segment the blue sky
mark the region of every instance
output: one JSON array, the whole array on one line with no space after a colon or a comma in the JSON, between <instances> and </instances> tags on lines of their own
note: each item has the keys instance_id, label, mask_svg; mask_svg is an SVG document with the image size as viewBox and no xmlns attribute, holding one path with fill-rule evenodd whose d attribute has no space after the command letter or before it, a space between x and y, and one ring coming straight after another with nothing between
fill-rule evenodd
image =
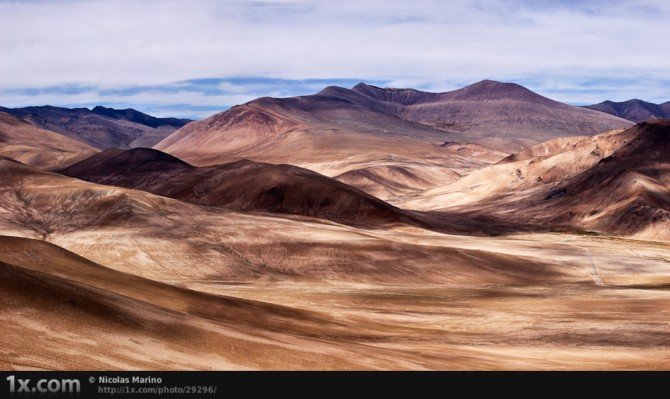
<instances>
[{"instance_id":1,"label":"blue sky","mask_svg":"<svg viewBox=\"0 0 670 399\"><path fill-rule=\"evenodd\" d=\"M635 98L656 102L670 101L670 55L666 45L670 32L670 4L667 0L601 1L456 0L452 1L413 0L350 0L328 1L288 0L229 1L127 0L54 0L0 1L0 106L44 105L133 107L156 115L200 118L261 96L287 96L313 93L329 85L350 87L361 81L384 86L411 87L432 91L446 91L484 79L517 82L554 99L575 104Z\"/></svg>"}]
</instances>

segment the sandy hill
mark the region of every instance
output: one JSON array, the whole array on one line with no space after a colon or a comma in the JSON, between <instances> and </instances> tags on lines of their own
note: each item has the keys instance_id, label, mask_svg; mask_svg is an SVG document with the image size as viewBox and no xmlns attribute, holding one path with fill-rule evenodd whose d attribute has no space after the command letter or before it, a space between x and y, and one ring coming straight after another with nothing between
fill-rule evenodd
<instances>
[{"instance_id":1,"label":"sandy hill","mask_svg":"<svg viewBox=\"0 0 670 399\"><path fill-rule=\"evenodd\" d=\"M367 193L386 200L396 200L412 193L451 183L461 177L456 171L436 167L432 168L418 168L412 165L400 164L381 164L377 166L371 166L353 170L334 176L337 180L356 187Z\"/></svg>"},{"instance_id":2,"label":"sandy hill","mask_svg":"<svg viewBox=\"0 0 670 399\"><path fill-rule=\"evenodd\" d=\"M17 117L42 128L56 132L99 149L114 148L151 147L191 120L168 118L157 118L132 109L119 110L97 106L92 110L85 108L65 108L49 106L37 106L21 108L10 109L6 111Z\"/></svg>"},{"instance_id":3,"label":"sandy hill","mask_svg":"<svg viewBox=\"0 0 670 399\"><path fill-rule=\"evenodd\" d=\"M5 369L426 369L664 369L667 363L668 296L667 245L564 234L542 234L487 237L444 235L413 228L367 230L296 216L282 217L226 211L221 208L198 206L140 191L94 184L52 173L46 173L12 161L0 160L0 234L35 238L0 237L0 333L3 338L0 365ZM596 274L606 282L605 288L594 284Z\"/></svg>"},{"instance_id":4,"label":"sandy hill","mask_svg":"<svg viewBox=\"0 0 670 399\"><path fill-rule=\"evenodd\" d=\"M338 181L309 170L289 165L276 165L245 160L216 166L196 168L174 157L156 150L146 149L110 150L100 153L62 170L62 174L97 183L144 190L156 194L202 205L225 207L231 209L301 215L366 226L411 221L402 211L368 194Z\"/></svg>"},{"instance_id":5,"label":"sandy hill","mask_svg":"<svg viewBox=\"0 0 670 399\"><path fill-rule=\"evenodd\" d=\"M64 167L94 154L97 150L83 143L68 138L56 133L36 127L5 112L0 112L0 156L4 156L41 169L49 170Z\"/></svg>"},{"instance_id":6,"label":"sandy hill","mask_svg":"<svg viewBox=\"0 0 670 399\"><path fill-rule=\"evenodd\" d=\"M101 264L128 273L166 282L189 280L241 281L305 279L354 281L474 283L484 281L510 283L547 277L544 273L537 273L537 267L554 269L531 259L474 249L452 248L444 245L426 246L409 238L427 231L407 226L381 230L356 228L310 217L244 213L216 207L205 207L132 189L95 184L53 173L43 172L15 162L0 159L0 201L4 205L0 214L0 234L44 239Z\"/></svg>"},{"instance_id":7,"label":"sandy hill","mask_svg":"<svg viewBox=\"0 0 670 399\"><path fill-rule=\"evenodd\" d=\"M98 184L44 171L2 158L0 167L0 255L0 366L5 369L438 369L662 369L667 366L669 309L668 244L579 234L535 233L493 237L442 234L406 225L390 228L360 228L303 216L243 212L193 204L139 190ZM641 172L663 183L665 141L662 130L642 126L640 131L599 136L604 163L613 165L619 160L642 161ZM93 170L110 161L131 179L142 179L158 169L173 167L187 175L196 169L154 150L108 151L98 161L86 163ZM543 162L574 150L591 153L595 148L580 142L552 142L499 166L542 158ZM545 217L525 195L507 217L516 221L530 215L537 231L562 225ZM531 188L545 205L578 193L546 194L566 181ZM446 222L469 220L458 212L443 212ZM660 164L645 164L639 153L646 153ZM461 144L448 143L442 148L457 151ZM249 163L250 176L262 165ZM491 218L487 231L498 229ZM607 195L593 190L588 196ZM613 188L596 180L596 186ZM605 172L616 176L617 168Z\"/></svg>"},{"instance_id":8,"label":"sandy hill","mask_svg":"<svg viewBox=\"0 0 670 399\"><path fill-rule=\"evenodd\" d=\"M669 121L661 121L642 123L628 129L614 131L591 137L553 140L530 148L507 158L497 164L473 172L448 186L429 190L400 204L410 209L437 210L456 212L471 216L484 215L497 218L501 223L514 224L527 229L567 229L590 230L619 235L670 240L669 219L670 203L667 167Z\"/></svg>"},{"instance_id":9,"label":"sandy hill","mask_svg":"<svg viewBox=\"0 0 670 399\"><path fill-rule=\"evenodd\" d=\"M478 206L478 202L501 195L513 193L519 194L533 188L555 183L573 176L597 164L603 157L607 156L633 135L620 129L595 136L578 136L555 139L529 147L518 153L513 154L494 164L469 173L451 184L426 190L401 202L401 206L411 209L431 210L455 207Z\"/></svg>"},{"instance_id":10,"label":"sandy hill","mask_svg":"<svg viewBox=\"0 0 670 399\"><path fill-rule=\"evenodd\" d=\"M567 215L556 216L555 220L560 223L566 219L588 229L622 235L637 235L650 238L670 239L670 120L661 120L638 124L626 133L634 135L633 139L626 142L609 156L604 157L594 166L558 186L544 199L555 203L551 206L565 211Z\"/></svg>"},{"instance_id":11,"label":"sandy hill","mask_svg":"<svg viewBox=\"0 0 670 399\"><path fill-rule=\"evenodd\" d=\"M606 101L598 104L586 106L584 107L606 113L635 122L641 122L656 119L670 118L670 102L660 104L656 104L636 99L632 99L627 101L621 102Z\"/></svg>"}]
</instances>

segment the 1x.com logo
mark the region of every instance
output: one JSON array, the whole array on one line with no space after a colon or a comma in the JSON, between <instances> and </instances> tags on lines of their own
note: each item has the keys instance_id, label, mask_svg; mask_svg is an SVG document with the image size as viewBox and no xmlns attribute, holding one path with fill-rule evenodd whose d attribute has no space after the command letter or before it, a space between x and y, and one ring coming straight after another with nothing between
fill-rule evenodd
<instances>
[{"instance_id":1,"label":"1x.com logo","mask_svg":"<svg viewBox=\"0 0 670 399\"><path fill-rule=\"evenodd\" d=\"M10 394L19 393L79 393L81 389L81 385L79 379L39 379L35 384L31 384L31 379L18 379L12 375L7 377L9 385Z\"/></svg>"}]
</instances>

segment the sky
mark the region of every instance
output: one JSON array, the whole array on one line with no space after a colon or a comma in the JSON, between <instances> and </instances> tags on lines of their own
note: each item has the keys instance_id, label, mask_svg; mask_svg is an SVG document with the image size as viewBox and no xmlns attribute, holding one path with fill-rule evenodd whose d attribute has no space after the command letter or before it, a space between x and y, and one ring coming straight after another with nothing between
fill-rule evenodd
<instances>
[{"instance_id":1,"label":"sky","mask_svg":"<svg viewBox=\"0 0 670 399\"><path fill-rule=\"evenodd\" d=\"M516 82L553 99L579 105L636 98L658 103L670 100L670 0L602 1L550 0L312 0L181 0L0 0L0 106L15 107L32 105L132 107L158 116L201 118L261 96L281 97L314 93L329 85L350 87L361 81L385 87L410 87L430 91L448 91L485 79Z\"/></svg>"}]
</instances>

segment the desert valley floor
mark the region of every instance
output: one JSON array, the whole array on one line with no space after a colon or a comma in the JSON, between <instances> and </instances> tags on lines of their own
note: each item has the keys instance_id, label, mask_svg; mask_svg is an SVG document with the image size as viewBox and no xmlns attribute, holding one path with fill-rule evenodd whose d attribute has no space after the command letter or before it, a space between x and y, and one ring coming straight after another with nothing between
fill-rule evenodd
<instances>
[{"instance_id":1,"label":"desert valley floor","mask_svg":"<svg viewBox=\"0 0 670 399\"><path fill-rule=\"evenodd\" d=\"M427 93L409 89L384 89L362 84L350 89L330 87L315 95L284 99L261 98L200 121L150 119L108 109L0 109L0 367L4 369L203 369L299 369L465 370L670 369L670 120L657 119L637 124L606 113L555 102L517 85L484 81L453 92Z\"/></svg>"},{"instance_id":2,"label":"desert valley floor","mask_svg":"<svg viewBox=\"0 0 670 399\"><path fill-rule=\"evenodd\" d=\"M319 241L378 241L401 248L409 241L434 252L451 249L473 259L473 270L454 267L447 258L428 273L450 272L447 276L427 276L425 283L420 272L413 272L411 282L402 283L403 271L353 271L354 279L341 279L334 275L321 278L283 278L241 281L175 275L159 284L108 269L46 244L3 237L3 249L14 251L12 256L3 253L3 293L2 304L3 368L201 369L593 369L666 369L670 360L670 287L668 245L566 234L535 234L483 239L415 232L362 231L334 229ZM488 256L500 256L509 265L524 263L519 268L477 263L477 254L468 252L484 245ZM35 260L37 254L49 254L48 267ZM399 269L391 258L386 266Z\"/></svg>"}]
</instances>

